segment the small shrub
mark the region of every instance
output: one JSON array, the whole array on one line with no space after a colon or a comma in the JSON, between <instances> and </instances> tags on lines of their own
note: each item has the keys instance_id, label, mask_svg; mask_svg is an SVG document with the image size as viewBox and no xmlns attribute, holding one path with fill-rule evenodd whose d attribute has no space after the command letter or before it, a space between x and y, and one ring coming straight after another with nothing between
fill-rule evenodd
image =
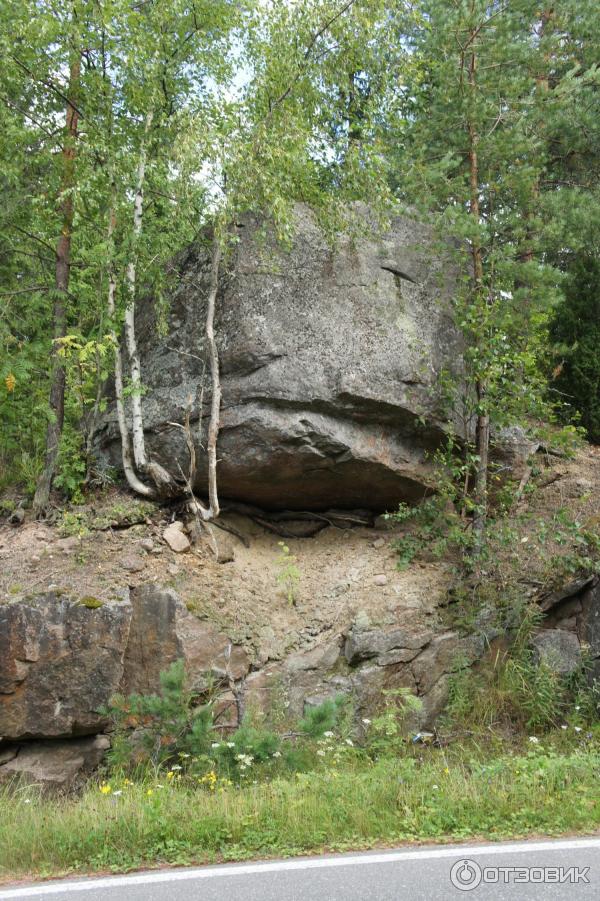
<instances>
[{"instance_id":1,"label":"small shrub","mask_svg":"<svg viewBox=\"0 0 600 901\"><path fill-rule=\"evenodd\" d=\"M325 732L332 731L335 727L337 723L340 711L343 707L346 699L340 696L334 700L328 700L317 706L308 708L303 719L298 723L297 730L309 738L316 739L322 737Z\"/></svg>"},{"instance_id":2,"label":"small shrub","mask_svg":"<svg viewBox=\"0 0 600 901\"><path fill-rule=\"evenodd\" d=\"M277 582L282 588L285 596L289 604L293 606L296 602L297 592L300 580L300 571L297 565L297 558L292 554L288 545L281 540L277 545L281 548L281 552L276 560L279 571L277 575Z\"/></svg>"},{"instance_id":3,"label":"small shrub","mask_svg":"<svg viewBox=\"0 0 600 901\"><path fill-rule=\"evenodd\" d=\"M404 743L406 736L410 718L420 713L424 703L407 688L399 688L383 691L384 704L382 711L368 723L367 740L367 748L371 754L377 756L382 755L397 754L400 746Z\"/></svg>"},{"instance_id":4,"label":"small shrub","mask_svg":"<svg viewBox=\"0 0 600 901\"><path fill-rule=\"evenodd\" d=\"M66 498L73 503L83 503L83 489L85 481L87 468L83 448L83 436L79 430L71 427L68 421L62 433L58 461L58 470L54 480L55 487L63 492Z\"/></svg>"},{"instance_id":5,"label":"small shrub","mask_svg":"<svg viewBox=\"0 0 600 901\"><path fill-rule=\"evenodd\" d=\"M9 517L15 510L17 505L15 501L11 499L4 499L0 501L0 516Z\"/></svg>"},{"instance_id":6,"label":"small shrub","mask_svg":"<svg viewBox=\"0 0 600 901\"><path fill-rule=\"evenodd\" d=\"M58 524L59 532L62 537L85 537L90 532L87 521L87 516L83 513L79 513L66 510L62 510L60 515L60 519Z\"/></svg>"},{"instance_id":7,"label":"small shrub","mask_svg":"<svg viewBox=\"0 0 600 901\"><path fill-rule=\"evenodd\" d=\"M530 642L542 616L538 607L532 604L525 607L509 648L504 651L497 651L492 661L480 668L459 668L450 677L449 700L444 718L446 725L462 728L474 732L498 728L514 732L544 730L558 726L568 720L571 712L576 706L586 710L589 720L593 719L596 703L592 695L593 689L587 685L584 671L565 676L556 672L535 658Z\"/></svg>"},{"instance_id":8,"label":"small shrub","mask_svg":"<svg viewBox=\"0 0 600 901\"><path fill-rule=\"evenodd\" d=\"M185 688L184 661L178 660L160 675L161 688L159 695L115 697L111 706L103 712L113 721L115 732L109 761L112 768L128 770L137 767L170 768L171 778L189 777L202 780L210 773L241 782L251 774L304 769L314 763L317 752L315 742L325 734L332 735L345 699L329 700L307 711L303 719L287 733L279 734L254 722L248 717L230 734L224 736L222 727L215 721L213 691L209 685L202 699Z\"/></svg>"}]
</instances>

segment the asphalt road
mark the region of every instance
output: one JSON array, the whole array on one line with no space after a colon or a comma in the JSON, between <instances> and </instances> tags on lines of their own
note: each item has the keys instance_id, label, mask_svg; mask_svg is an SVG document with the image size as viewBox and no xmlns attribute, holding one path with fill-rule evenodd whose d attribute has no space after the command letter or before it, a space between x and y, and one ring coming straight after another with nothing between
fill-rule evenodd
<instances>
[{"instance_id":1,"label":"asphalt road","mask_svg":"<svg viewBox=\"0 0 600 901\"><path fill-rule=\"evenodd\" d=\"M454 899L545 901L600 898L600 837L564 840L516 842L488 845L409 848L383 852L372 852L198 868L148 871L131 875L16 886L0 890L0 900L25 898L52 901L339 901L448 901ZM456 884L462 884L463 889L452 886L452 873Z\"/></svg>"}]
</instances>

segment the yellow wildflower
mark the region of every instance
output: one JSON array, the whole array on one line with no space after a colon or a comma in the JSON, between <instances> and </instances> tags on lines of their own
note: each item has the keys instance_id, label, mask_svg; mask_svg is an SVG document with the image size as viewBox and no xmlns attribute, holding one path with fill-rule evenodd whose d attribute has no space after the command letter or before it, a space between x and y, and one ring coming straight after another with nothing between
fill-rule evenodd
<instances>
[{"instance_id":1,"label":"yellow wildflower","mask_svg":"<svg viewBox=\"0 0 600 901\"><path fill-rule=\"evenodd\" d=\"M102 783L100 787L100 792L105 795L107 795L111 793L112 789L110 785L105 783Z\"/></svg>"},{"instance_id":2,"label":"yellow wildflower","mask_svg":"<svg viewBox=\"0 0 600 901\"><path fill-rule=\"evenodd\" d=\"M5 383L8 393L12 393L14 391L16 384L16 378L11 371L5 378Z\"/></svg>"}]
</instances>

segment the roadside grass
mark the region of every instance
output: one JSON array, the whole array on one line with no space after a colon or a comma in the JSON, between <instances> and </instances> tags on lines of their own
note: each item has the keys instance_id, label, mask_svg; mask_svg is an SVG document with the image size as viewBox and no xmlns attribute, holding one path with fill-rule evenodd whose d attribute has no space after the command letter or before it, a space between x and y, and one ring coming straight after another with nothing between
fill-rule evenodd
<instances>
[{"instance_id":1,"label":"roadside grass","mask_svg":"<svg viewBox=\"0 0 600 901\"><path fill-rule=\"evenodd\" d=\"M456 841L476 837L496 840L538 834L590 833L600 829L600 741L591 732L575 746L566 747L563 738L534 740L523 748L491 754L489 748L415 749L374 761L355 748L336 764L321 762L314 771L253 782L249 776L239 787L219 777L193 783L163 771L134 780L114 776L110 782L90 784L81 796L60 799L42 798L33 788L23 785L3 789L0 795L0 876L5 879L27 876L44 877L95 871L124 871L144 866L177 865L350 849L417 841Z\"/></svg>"}]
</instances>

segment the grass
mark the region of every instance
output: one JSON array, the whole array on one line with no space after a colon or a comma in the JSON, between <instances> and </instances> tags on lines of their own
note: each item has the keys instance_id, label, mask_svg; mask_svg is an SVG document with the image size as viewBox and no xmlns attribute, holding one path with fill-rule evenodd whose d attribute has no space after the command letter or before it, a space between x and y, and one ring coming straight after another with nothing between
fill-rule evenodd
<instances>
[{"instance_id":1,"label":"grass","mask_svg":"<svg viewBox=\"0 0 600 901\"><path fill-rule=\"evenodd\" d=\"M44 799L24 785L0 793L0 874L4 879L26 876L53 876L79 872L124 871L142 866L179 865L275 855L284 856L322 850L339 850L416 841L456 841L473 837L495 839L541 834L590 833L600 828L600 748L596 738L591 738L570 749L556 750L545 742L531 745L517 753L505 752L494 757L469 751L447 753L433 748L373 762L358 750L336 766L324 763L321 770L254 784L249 780L239 787L218 780L195 784L161 775L133 782L120 778L105 784L93 783L78 798Z\"/></svg>"}]
</instances>

